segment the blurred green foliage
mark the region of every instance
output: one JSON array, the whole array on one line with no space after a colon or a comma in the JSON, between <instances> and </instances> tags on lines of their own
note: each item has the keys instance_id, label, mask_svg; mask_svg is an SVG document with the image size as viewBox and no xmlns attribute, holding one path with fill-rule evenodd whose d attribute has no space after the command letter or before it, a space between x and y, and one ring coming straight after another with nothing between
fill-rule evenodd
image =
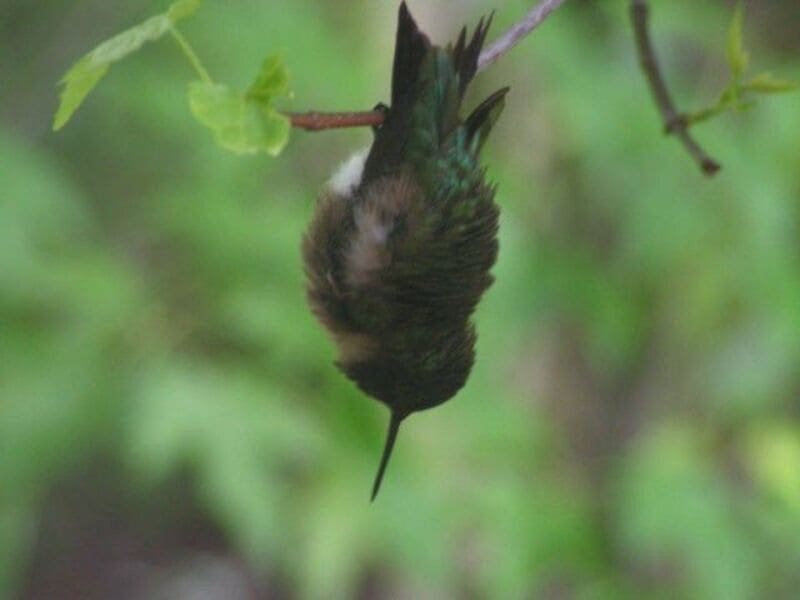
<instances>
[{"instance_id":1,"label":"blurred green foliage","mask_svg":"<svg viewBox=\"0 0 800 600\"><path fill-rule=\"evenodd\" d=\"M56 489L102 457L133 499L187 480L195 510L222 532L228 551L244 559L267 598L281 594L301 598L402 597L793 598L800 580L800 102L793 95L760 103L756 110L714 120L696 132L725 170L706 180L675 141L661 136L658 117L636 64L623 1L568 3L533 36L479 78L474 98L508 82L513 91L485 155L503 210L496 282L478 310L479 358L470 381L455 401L407 421L380 498L367 502L386 423L386 410L362 396L333 367L334 350L305 306L298 244L319 189L337 163L370 141L369 130L296 135L279 159L230 156L214 144L187 111L184 82L194 77L174 48L162 43L138 54L112 73L62 133L48 133L56 98L51 83L94 42L155 11L143 0L112 7L98 1L34 9L12 0L0 36L0 72L5 93L0 106L0 598L29 593L51 562L77 560L79 543L54 556L52 531L81 538L68 514L51 523L47 516L60 501ZM347 5L301 0L290 4L209 2L185 27L213 73L224 69L242 89L267 52L282 52L293 75L294 110L369 108L388 94L395 6L356 0ZM654 35L680 105L708 101L726 77L725 40L729 11L715 3L674 0L653 10ZM495 34L514 21L530 2L411 3L412 10L437 41L496 7ZM800 51L781 53L756 9L747 43L755 64L797 80ZM115 504L104 507L116 519L138 520L130 516ZM102 492L94 484L81 487L87 499Z\"/></svg>"}]
</instances>

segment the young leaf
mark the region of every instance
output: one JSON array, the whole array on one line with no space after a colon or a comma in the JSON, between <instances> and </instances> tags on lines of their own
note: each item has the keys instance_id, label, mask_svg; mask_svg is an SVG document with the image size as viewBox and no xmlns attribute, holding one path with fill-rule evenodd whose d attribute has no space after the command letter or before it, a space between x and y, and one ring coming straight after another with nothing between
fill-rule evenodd
<instances>
[{"instance_id":1,"label":"young leaf","mask_svg":"<svg viewBox=\"0 0 800 600\"><path fill-rule=\"evenodd\" d=\"M288 140L290 128L290 120L265 103L253 100L243 94L232 91L225 85L198 81L190 84L189 91L190 110L199 121L214 131L218 143L225 148L237 153L243 154L264 151L274 156L280 153Z\"/></svg>"},{"instance_id":2,"label":"young leaf","mask_svg":"<svg viewBox=\"0 0 800 600\"><path fill-rule=\"evenodd\" d=\"M166 14L173 24L193 14L199 8L201 0L178 0L169 7Z\"/></svg>"},{"instance_id":3,"label":"young leaf","mask_svg":"<svg viewBox=\"0 0 800 600\"><path fill-rule=\"evenodd\" d=\"M742 112L753 107L755 103L750 99L754 93L778 93L792 91L800 88L800 84L787 80L777 78L768 73L762 73L742 82L743 76L749 65L749 54L743 49L743 24L744 14L742 2L738 1L728 32L727 47L727 55L731 70L731 80L714 105L689 114L685 115L687 125L691 126L714 117L728 111Z\"/></svg>"},{"instance_id":4,"label":"young leaf","mask_svg":"<svg viewBox=\"0 0 800 600\"><path fill-rule=\"evenodd\" d=\"M289 78L288 73L280 57L275 54L265 59L259 72L247 92L247 97L265 104L270 104L273 99L288 94L289 90Z\"/></svg>"},{"instance_id":5,"label":"young leaf","mask_svg":"<svg viewBox=\"0 0 800 600\"><path fill-rule=\"evenodd\" d=\"M800 88L799 83L774 77L771 73L765 72L753 77L742 85L742 89L749 91L760 93L779 93L793 91Z\"/></svg>"},{"instance_id":6,"label":"young leaf","mask_svg":"<svg viewBox=\"0 0 800 600\"><path fill-rule=\"evenodd\" d=\"M178 21L191 15L199 6L201 0L180 0L171 5L165 13L152 17L137 25L103 42L75 63L66 73L60 82L63 87L60 96L60 101L53 123L53 130L59 130L65 125L87 96L107 72L111 64L120 60L137 50L146 43L161 38Z\"/></svg>"},{"instance_id":7,"label":"young leaf","mask_svg":"<svg viewBox=\"0 0 800 600\"><path fill-rule=\"evenodd\" d=\"M64 85L60 98L60 104L54 117L53 130L57 131L64 126L86 97L108 70L108 64L96 67L92 67L88 56L84 56L69 69L60 83Z\"/></svg>"},{"instance_id":8,"label":"young leaf","mask_svg":"<svg viewBox=\"0 0 800 600\"><path fill-rule=\"evenodd\" d=\"M749 61L749 54L744 50L743 43L743 31L744 9L740 1L735 8L733 17L729 28L727 42L727 51L728 61L733 75L733 79L737 80L747 68Z\"/></svg>"}]
</instances>

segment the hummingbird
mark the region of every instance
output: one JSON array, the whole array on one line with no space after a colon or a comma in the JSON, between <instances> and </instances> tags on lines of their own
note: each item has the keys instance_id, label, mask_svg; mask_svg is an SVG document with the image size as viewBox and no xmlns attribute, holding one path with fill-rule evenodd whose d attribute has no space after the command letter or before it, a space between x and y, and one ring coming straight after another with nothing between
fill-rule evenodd
<instances>
[{"instance_id":1,"label":"hummingbird","mask_svg":"<svg viewBox=\"0 0 800 600\"><path fill-rule=\"evenodd\" d=\"M321 195L302 245L308 300L312 311L338 346L337 367L365 393L388 406L391 419L370 499L375 500L402 421L412 413L437 406L451 398L464 386L475 360L476 331L471 317L481 297L494 281L490 271L498 256L498 208L494 201L496 187L485 181L485 170L479 163L479 151L503 109L508 86L493 92L463 120L459 113L466 90L477 71L478 59L493 16L481 19L468 41L465 26L454 44L434 46L416 24L404 1L399 8L389 106L378 105L386 118L375 128L372 147L351 157L333 177Z\"/></svg>"}]
</instances>

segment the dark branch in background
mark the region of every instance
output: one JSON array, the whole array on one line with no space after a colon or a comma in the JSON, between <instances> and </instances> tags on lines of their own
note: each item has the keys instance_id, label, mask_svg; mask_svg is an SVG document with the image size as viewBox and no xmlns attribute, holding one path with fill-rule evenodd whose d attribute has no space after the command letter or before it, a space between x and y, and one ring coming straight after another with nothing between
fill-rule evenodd
<instances>
[{"instance_id":1,"label":"dark branch in background","mask_svg":"<svg viewBox=\"0 0 800 600\"><path fill-rule=\"evenodd\" d=\"M631 16L636 42L638 57L663 120L666 134L675 134L706 175L712 176L720 169L720 165L709 156L704 151L689 133L686 120L675 108L668 90L662 76L650 38L648 24L648 14L649 8L646 0L632 0L631 7Z\"/></svg>"},{"instance_id":2,"label":"dark branch in background","mask_svg":"<svg viewBox=\"0 0 800 600\"><path fill-rule=\"evenodd\" d=\"M478 60L478 71L485 69L506 53L543 22L554 11L567 0L542 0L518 23L513 26L490 46L484 49L481 53ZM345 112L344 113L332 112L287 113L293 127L314 131L325 129L379 125L383 122L385 114L381 111Z\"/></svg>"}]
</instances>

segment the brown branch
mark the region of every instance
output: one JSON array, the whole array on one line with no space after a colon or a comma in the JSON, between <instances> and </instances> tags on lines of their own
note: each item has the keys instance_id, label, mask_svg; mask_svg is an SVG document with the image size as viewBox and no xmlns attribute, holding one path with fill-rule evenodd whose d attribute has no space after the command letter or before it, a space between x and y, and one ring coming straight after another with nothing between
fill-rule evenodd
<instances>
[{"instance_id":1,"label":"brown branch","mask_svg":"<svg viewBox=\"0 0 800 600\"><path fill-rule=\"evenodd\" d=\"M384 121L384 111L365 111L363 112L344 112L340 113L328 112L286 113L293 127L300 128L311 131L317 131L325 129L367 126L378 126Z\"/></svg>"},{"instance_id":2,"label":"brown branch","mask_svg":"<svg viewBox=\"0 0 800 600\"><path fill-rule=\"evenodd\" d=\"M649 8L646 0L632 0L631 7L631 16L636 42L638 57L654 98L662 117L666 133L673 134L678 138L706 175L712 176L720 169L720 165L708 155L704 151L689 133L685 118L676 110L665 82L662 76L650 38L648 24L648 12Z\"/></svg>"},{"instance_id":3,"label":"brown branch","mask_svg":"<svg viewBox=\"0 0 800 600\"><path fill-rule=\"evenodd\" d=\"M567 0L542 0L539 4L529 11L527 15L488 47L483 50L478 59L478 71L485 69L506 53L543 22L554 11ZM385 116L383 111L365 111L363 112L346 112L342 113L326 112L286 113L293 127L314 131L336 128L342 128L380 125L383 121Z\"/></svg>"}]
</instances>

